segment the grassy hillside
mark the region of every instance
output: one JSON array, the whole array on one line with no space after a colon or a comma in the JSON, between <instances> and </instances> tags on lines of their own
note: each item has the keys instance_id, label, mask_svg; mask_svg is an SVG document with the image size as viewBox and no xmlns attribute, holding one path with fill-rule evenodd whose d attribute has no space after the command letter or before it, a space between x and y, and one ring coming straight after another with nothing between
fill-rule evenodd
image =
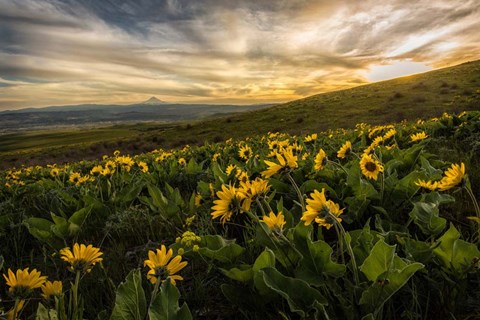
<instances>
[{"instance_id":1,"label":"grassy hillside","mask_svg":"<svg viewBox=\"0 0 480 320\"><path fill-rule=\"evenodd\" d=\"M190 144L200 144L206 141L220 141L232 137L243 138L250 135L276 131L298 134L321 131L337 127L351 128L357 123L364 122L375 124L391 123L407 119L426 118L440 115L444 112L459 112L469 110L480 110L480 60L447 68L420 74L317 95L262 110L203 121L176 124L178 125L134 126L133 132L115 137L115 133L86 135L80 140L72 138L65 141L65 135L76 135L70 131L57 134L60 139L45 145L43 135L15 136L9 136L7 141L18 141L28 139L28 143L42 148L24 148L25 143L0 143L0 163L4 168L14 165L69 161L80 159L93 159L117 149L130 153L138 153L161 147L167 148ZM117 127L120 132L122 127Z\"/></svg>"}]
</instances>

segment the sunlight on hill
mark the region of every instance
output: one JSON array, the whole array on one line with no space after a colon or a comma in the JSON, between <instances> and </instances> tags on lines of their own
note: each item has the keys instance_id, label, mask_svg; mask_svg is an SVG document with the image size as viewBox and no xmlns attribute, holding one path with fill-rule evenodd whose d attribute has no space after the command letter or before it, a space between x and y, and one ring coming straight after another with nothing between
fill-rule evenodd
<instances>
[{"instance_id":1,"label":"sunlight on hill","mask_svg":"<svg viewBox=\"0 0 480 320\"><path fill-rule=\"evenodd\" d=\"M414 74L428 71L432 70L432 68L422 63L409 61L396 61L391 64L387 65L374 65L370 68L368 72L364 74L366 78L370 81L381 81Z\"/></svg>"}]
</instances>

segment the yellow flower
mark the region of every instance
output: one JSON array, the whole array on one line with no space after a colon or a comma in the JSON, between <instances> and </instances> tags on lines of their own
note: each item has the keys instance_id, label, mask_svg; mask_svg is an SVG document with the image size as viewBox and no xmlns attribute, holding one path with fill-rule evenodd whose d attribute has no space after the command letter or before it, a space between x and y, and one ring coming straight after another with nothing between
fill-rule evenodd
<instances>
[{"instance_id":1,"label":"yellow flower","mask_svg":"<svg viewBox=\"0 0 480 320\"><path fill-rule=\"evenodd\" d=\"M90 272L93 267L97 262L100 262L104 259L99 257L104 254L99 249L90 245L86 246L83 244L80 245L76 242L73 247L73 253L69 247L60 250L61 259L71 264L70 265L69 270L75 272L77 271Z\"/></svg>"},{"instance_id":2,"label":"yellow flower","mask_svg":"<svg viewBox=\"0 0 480 320\"><path fill-rule=\"evenodd\" d=\"M420 132L420 133L410 135L410 138L412 142L420 141L425 139L429 136L424 132Z\"/></svg>"},{"instance_id":3,"label":"yellow flower","mask_svg":"<svg viewBox=\"0 0 480 320\"><path fill-rule=\"evenodd\" d=\"M75 185L79 185L81 178L81 177L80 173L76 172L73 172L69 177L69 181L75 184Z\"/></svg>"},{"instance_id":4,"label":"yellow flower","mask_svg":"<svg viewBox=\"0 0 480 320\"><path fill-rule=\"evenodd\" d=\"M201 204L202 199L202 195L198 193L197 192L194 198L194 203L196 207L199 207Z\"/></svg>"},{"instance_id":5,"label":"yellow flower","mask_svg":"<svg viewBox=\"0 0 480 320\"><path fill-rule=\"evenodd\" d=\"M170 277L171 282L175 285L177 280L183 280L183 277L179 275L176 275L176 273L183 269L187 265L187 261L181 261L182 257L179 255L175 256L172 260L173 252L172 248L167 251L165 245L161 245L161 249L156 249L156 252L149 250L148 255L148 259L144 261L144 266L148 266L150 269L147 275L147 279L153 284L155 284L159 278L163 281Z\"/></svg>"},{"instance_id":6,"label":"yellow flower","mask_svg":"<svg viewBox=\"0 0 480 320\"><path fill-rule=\"evenodd\" d=\"M95 166L91 169L90 174L94 175L101 174L103 170L103 167L100 165L96 165L98 166Z\"/></svg>"},{"instance_id":7,"label":"yellow flower","mask_svg":"<svg viewBox=\"0 0 480 320\"><path fill-rule=\"evenodd\" d=\"M230 220L234 212L238 209L237 206L242 198L242 194L238 193L235 187L230 185L227 187L226 185L222 185L222 191L218 191L217 194L218 200L214 200L214 205L211 209L214 211L211 213L212 219L220 218L221 223L224 224L225 222Z\"/></svg>"},{"instance_id":8,"label":"yellow flower","mask_svg":"<svg viewBox=\"0 0 480 320\"><path fill-rule=\"evenodd\" d=\"M344 209L340 209L339 205L330 200L327 200L325 196L325 189L322 189L322 193L317 190L310 194L310 198L306 200L307 204L306 209L302 216L301 221L304 221L305 225L310 225L314 221L321 226L323 226L330 229L336 221L341 223L342 219L338 217L342 214Z\"/></svg>"},{"instance_id":9,"label":"yellow flower","mask_svg":"<svg viewBox=\"0 0 480 320\"><path fill-rule=\"evenodd\" d=\"M383 141L384 139L384 141L389 139L394 136L397 132L395 129L391 129L385 133L382 138Z\"/></svg>"},{"instance_id":10,"label":"yellow flower","mask_svg":"<svg viewBox=\"0 0 480 320\"><path fill-rule=\"evenodd\" d=\"M50 171L50 175L53 177L58 177L60 172L58 168L54 168Z\"/></svg>"},{"instance_id":11,"label":"yellow flower","mask_svg":"<svg viewBox=\"0 0 480 320\"><path fill-rule=\"evenodd\" d=\"M182 235L180 240L179 242L183 245L189 247L193 247L194 244L197 243L201 241L201 237L197 236L194 232L190 231L185 231Z\"/></svg>"},{"instance_id":12,"label":"yellow flower","mask_svg":"<svg viewBox=\"0 0 480 320\"><path fill-rule=\"evenodd\" d=\"M297 160L297 156L294 156L292 149L288 148L281 153L283 154L277 154L276 156L279 163L277 163L266 160L263 161L268 165L268 169L261 173L263 177L268 178L282 171L288 171L294 169L298 167Z\"/></svg>"},{"instance_id":13,"label":"yellow flower","mask_svg":"<svg viewBox=\"0 0 480 320\"><path fill-rule=\"evenodd\" d=\"M420 187L433 191L437 189L438 187L438 181L432 182L434 181L430 181L418 180L415 184Z\"/></svg>"},{"instance_id":14,"label":"yellow flower","mask_svg":"<svg viewBox=\"0 0 480 320\"><path fill-rule=\"evenodd\" d=\"M245 160L247 160L251 158L253 153L251 148L247 145L243 146L242 146L239 151L239 157Z\"/></svg>"},{"instance_id":15,"label":"yellow flower","mask_svg":"<svg viewBox=\"0 0 480 320\"><path fill-rule=\"evenodd\" d=\"M323 169L327 163L327 156L324 150L322 149L321 148L315 158L314 163L315 161L314 169L318 171Z\"/></svg>"},{"instance_id":16,"label":"yellow flower","mask_svg":"<svg viewBox=\"0 0 480 320\"><path fill-rule=\"evenodd\" d=\"M229 164L231 165L227 166L226 171L225 171L227 175L230 175L232 172L236 167L234 164Z\"/></svg>"},{"instance_id":17,"label":"yellow flower","mask_svg":"<svg viewBox=\"0 0 480 320\"><path fill-rule=\"evenodd\" d=\"M465 175L465 167L464 163L460 163L462 164L452 164L451 167L444 172L444 176L438 183L438 189L441 191L445 191L450 189L461 183Z\"/></svg>"},{"instance_id":18,"label":"yellow flower","mask_svg":"<svg viewBox=\"0 0 480 320\"><path fill-rule=\"evenodd\" d=\"M8 278L5 274L3 275L9 288L9 292L12 296L17 297L26 297L33 289L41 287L48 277L40 275L42 274L34 268L30 273L28 268L22 270L18 269L15 274L9 267L8 272Z\"/></svg>"},{"instance_id":19,"label":"yellow flower","mask_svg":"<svg viewBox=\"0 0 480 320\"><path fill-rule=\"evenodd\" d=\"M308 142L312 142L318 138L318 135L315 133L311 135L307 135L304 140L304 141L308 143Z\"/></svg>"},{"instance_id":20,"label":"yellow flower","mask_svg":"<svg viewBox=\"0 0 480 320\"><path fill-rule=\"evenodd\" d=\"M249 177L248 173L240 169L237 169L236 172L235 177L240 181L246 181L250 178Z\"/></svg>"},{"instance_id":21,"label":"yellow flower","mask_svg":"<svg viewBox=\"0 0 480 320\"><path fill-rule=\"evenodd\" d=\"M362 174L366 176L366 177L370 179L376 180L378 179L378 175L379 173L384 171L384 168L380 162L372 157L371 155L367 154L363 154L360 162L360 166Z\"/></svg>"},{"instance_id":22,"label":"yellow flower","mask_svg":"<svg viewBox=\"0 0 480 320\"><path fill-rule=\"evenodd\" d=\"M178 164L182 166L185 166L186 164L186 159L182 157L183 158L179 158L178 160Z\"/></svg>"},{"instance_id":23,"label":"yellow flower","mask_svg":"<svg viewBox=\"0 0 480 320\"><path fill-rule=\"evenodd\" d=\"M270 230L278 232L282 232L283 228L283 227L286 223L284 216L282 212L279 212L276 216L273 212L269 212L269 216L263 216L262 221L267 224Z\"/></svg>"},{"instance_id":24,"label":"yellow flower","mask_svg":"<svg viewBox=\"0 0 480 320\"><path fill-rule=\"evenodd\" d=\"M147 173L149 169L147 164L146 163L146 162L141 161L137 163L137 164L143 173Z\"/></svg>"},{"instance_id":25,"label":"yellow flower","mask_svg":"<svg viewBox=\"0 0 480 320\"><path fill-rule=\"evenodd\" d=\"M23 300L20 300L16 308L16 310L14 310L15 306L7 312L7 320L12 320L18 319L17 317L19 313L24 306L25 302L25 300L21 299ZM16 315L14 319L14 314Z\"/></svg>"},{"instance_id":26,"label":"yellow flower","mask_svg":"<svg viewBox=\"0 0 480 320\"><path fill-rule=\"evenodd\" d=\"M216 162L218 159L220 155L220 153L215 153L212 157L212 161Z\"/></svg>"},{"instance_id":27,"label":"yellow flower","mask_svg":"<svg viewBox=\"0 0 480 320\"><path fill-rule=\"evenodd\" d=\"M120 155L120 151L119 150L115 150L114 152L114 156L117 157Z\"/></svg>"},{"instance_id":28,"label":"yellow flower","mask_svg":"<svg viewBox=\"0 0 480 320\"><path fill-rule=\"evenodd\" d=\"M242 202L241 208L245 211L250 210L251 203L257 198L262 196L266 194L269 190L268 180L264 180L260 178L256 178L255 180L251 181L248 180L240 182L240 188L238 189L238 193L241 194Z\"/></svg>"},{"instance_id":29,"label":"yellow flower","mask_svg":"<svg viewBox=\"0 0 480 320\"><path fill-rule=\"evenodd\" d=\"M47 300L52 296L58 296L62 295L62 289L63 291L62 282L60 281L56 281L50 282L52 281L46 281L42 286L41 288L42 292L42 297L46 300Z\"/></svg>"},{"instance_id":30,"label":"yellow flower","mask_svg":"<svg viewBox=\"0 0 480 320\"><path fill-rule=\"evenodd\" d=\"M342 146L338 152L337 153L337 157L342 159L345 158L349 151L351 151L352 147L352 146L350 141L346 141Z\"/></svg>"}]
</instances>

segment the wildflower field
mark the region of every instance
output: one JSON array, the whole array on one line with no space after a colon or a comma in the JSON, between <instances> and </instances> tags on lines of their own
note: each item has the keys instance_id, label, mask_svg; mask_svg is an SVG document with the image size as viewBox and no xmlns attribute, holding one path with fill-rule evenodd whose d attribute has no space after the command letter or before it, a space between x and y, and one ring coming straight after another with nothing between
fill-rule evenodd
<instances>
[{"instance_id":1,"label":"wildflower field","mask_svg":"<svg viewBox=\"0 0 480 320\"><path fill-rule=\"evenodd\" d=\"M360 124L350 130L337 130L300 136L275 132L265 135L182 149L157 150L133 157L118 151L102 160L12 169L0 172L0 238L1 242L0 317L10 319L312 319L480 319L480 210L477 201L479 195L480 111L445 115L438 118L378 126Z\"/></svg>"}]
</instances>

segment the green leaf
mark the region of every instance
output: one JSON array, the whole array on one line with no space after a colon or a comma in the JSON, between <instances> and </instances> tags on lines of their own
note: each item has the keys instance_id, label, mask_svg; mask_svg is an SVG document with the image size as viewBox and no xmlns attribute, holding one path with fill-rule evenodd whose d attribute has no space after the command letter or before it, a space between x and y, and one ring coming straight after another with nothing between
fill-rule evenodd
<instances>
[{"instance_id":1,"label":"green leaf","mask_svg":"<svg viewBox=\"0 0 480 320\"><path fill-rule=\"evenodd\" d=\"M72 215L68 220L68 222L77 225L75 226L79 226L83 225L83 224L91 211L92 207L90 206L89 206L79 210L72 214Z\"/></svg>"},{"instance_id":2,"label":"green leaf","mask_svg":"<svg viewBox=\"0 0 480 320\"><path fill-rule=\"evenodd\" d=\"M142 285L142 276L139 269L135 269L128 274L125 282L121 283L118 288L116 294L115 305L110 320L144 320L147 311L147 307L145 295Z\"/></svg>"},{"instance_id":3,"label":"green leaf","mask_svg":"<svg viewBox=\"0 0 480 320\"><path fill-rule=\"evenodd\" d=\"M151 306L148 311L149 320L189 320L193 318L188 307L185 302L180 308L178 302L180 294L177 288L171 282L168 277L167 280L163 281L160 287L159 293L155 296Z\"/></svg>"},{"instance_id":4,"label":"green leaf","mask_svg":"<svg viewBox=\"0 0 480 320\"><path fill-rule=\"evenodd\" d=\"M42 218L38 218L32 217L25 220L25 223L30 233L39 240L46 241L53 237L54 236L51 230L51 228L54 224L54 223L48 220Z\"/></svg>"},{"instance_id":5,"label":"green leaf","mask_svg":"<svg viewBox=\"0 0 480 320\"><path fill-rule=\"evenodd\" d=\"M222 262L227 263L232 262L246 250L246 249L235 243L235 240L227 240L218 235L207 235L201 237L199 253L204 256Z\"/></svg>"},{"instance_id":6,"label":"green leaf","mask_svg":"<svg viewBox=\"0 0 480 320\"><path fill-rule=\"evenodd\" d=\"M370 254L365 260L360 269L370 281L376 281L378 277L388 271L393 261L396 246L391 246L386 244L382 239L375 244Z\"/></svg>"},{"instance_id":7,"label":"green leaf","mask_svg":"<svg viewBox=\"0 0 480 320\"><path fill-rule=\"evenodd\" d=\"M264 280L267 286L274 291L287 300L291 311L296 313L303 317L305 317L308 313L314 309L316 303L323 305L327 305L327 300L323 297L319 291L308 285L305 281L298 279L284 276L280 272L273 268L266 268L262 270Z\"/></svg>"},{"instance_id":8,"label":"green leaf","mask_svg":"<svg viewBox=\"0 0 480 320\"><path fill-rule=\"evenodd\" d=\"M466 275L466 271L473 266L474 261L480 258L480 252L476 245L460 239L460 234L452 223L446 233L437 241L437 245L433 252L443 266L444 267L452 272L459 277L463 279Z\"/></svg>"},{"instance_id":9,"label":"green leaf","mask_svg":"<svg viewBox=\"0 0 480 320\"><path fill-rule=\"evenodd\" d=\"M347 184L352 190L355 196L358 200L373 199L379 199L380 197L378 192L370 182L362 178L362 174L358 165L355 165L348 169Z\"/></svg>"},{"instance_id":10,"label":"green leaf","mask_svg":"<svg viewBox=\"0 0 480 320\"><path fill-rule=\"evenodd\" d=\"M39 303L37 309L36 313L35 320L58 320L57 312L56 311L52 309L48 309L41 303Z\"/></svg>"},{"instance_id":11,"label":"green leaf","mask_svg":"<svg viewBox=\"0 0 480 320\"><path fill-rule=\"evenodd\" d=\"M416 225L427 235L437 235L443 231L446 225L446 219L439 217L439 212L438 205L434 203L420 202L415 202L413 210L408 214L413 220Z\"/></svg>"},{"instance_id":12,"label":"green leaf","mask_svg":"<svg viewBox=\"0 0 480 320\"><path fill-rule=\"evenodd\" d=\"M360 300L360 304L365 304L369 306L374 306L378 309L400 289L404 286L413 274L424 267L423 264L415 262L415 263L410 264L401 269L394 269L385 274L385 279L379 279L371 285L368 289L363 292Z\"/></svg>"},{"instance_id":13,"label":"green leaf","mask_svg":"<svg viewBox=\"0 0 480 320\"><path fill-rule=\"evenodd\" d=\"M265 283L263 279L263 274L259 271L265 268L275 268L275 256L272 250L266 248L257 258L252 268L254 284L259 293L263 295L266 295L271 292L271 291Z\"/></svg>"},{"instance_id":14,"label":"green leaf","mask_svg":"<svg viewBox=\"0 0 480 320\"><path fill-rule=\"evenodd\" d=\"M410 263L410 261L399 258L395 253L396 246L391 246L385 243L384 240L379 240L373 248L370 254L365 260L360 269L373 284L363 292L360 300L360 304L365 304L369 308L377 310L402 287L403 287L414 273L424 266L420 263Z\"/></svg>"},{"instance_id":15,"label":"green leaf","mask_svg":"<svg viewBox=\"0 0 480 320\"><path fill-rule=\"evenodd\" d=\"M324 276L330 276L339 277L343 275L346 269L345 265L334 262L331 258L333 251L331 247L326 242L319 240L314 242L308 237L301 238L298 233L294 233L294 240L297 247L303 257L300 261L296 273L297 277L313 285L321 285L324 281ZM305 242L302 246L301 242Z\"/></svg>"},{"instance_id":16,"label":"green leaf","mask_svg":"<svg viewBox=\"0 0 480 320\"><path fill-rule=\"evenodd\" d=\"M115 198L115 202L118 204L125 204L127 205L136 199L142 190L145 184L141 183L134 184L136 183L129 185L128 185L121 189Z\"/></svg>"},{"instance_id":17,"label":"green leaf","mask_svg":"<svg viewBox=\"0 0 480 320\"><path fill-rule=\"evenodd\" d=\"M223 274L232 279L238 281L242 282L246 282L252 280L253 278L254 272L253 274L252 266L248 265L239 265L239 267L237 268L233 268L228 270L220 268L220 270Z\"/></svg>"},{"instance_id":18,"label":"green leaf","mask_svg":"<svg viewBox=\"0 0 480 320\"><path fill-rule=\"evenodd\" d=\"M54 225L51 226L51 229L54 234L58 237L62 239L67 239L70 234L68 227L69 225L68 221L64 218L51 213L52 220L54 221Z\"/></svg>"}]
</instances>

